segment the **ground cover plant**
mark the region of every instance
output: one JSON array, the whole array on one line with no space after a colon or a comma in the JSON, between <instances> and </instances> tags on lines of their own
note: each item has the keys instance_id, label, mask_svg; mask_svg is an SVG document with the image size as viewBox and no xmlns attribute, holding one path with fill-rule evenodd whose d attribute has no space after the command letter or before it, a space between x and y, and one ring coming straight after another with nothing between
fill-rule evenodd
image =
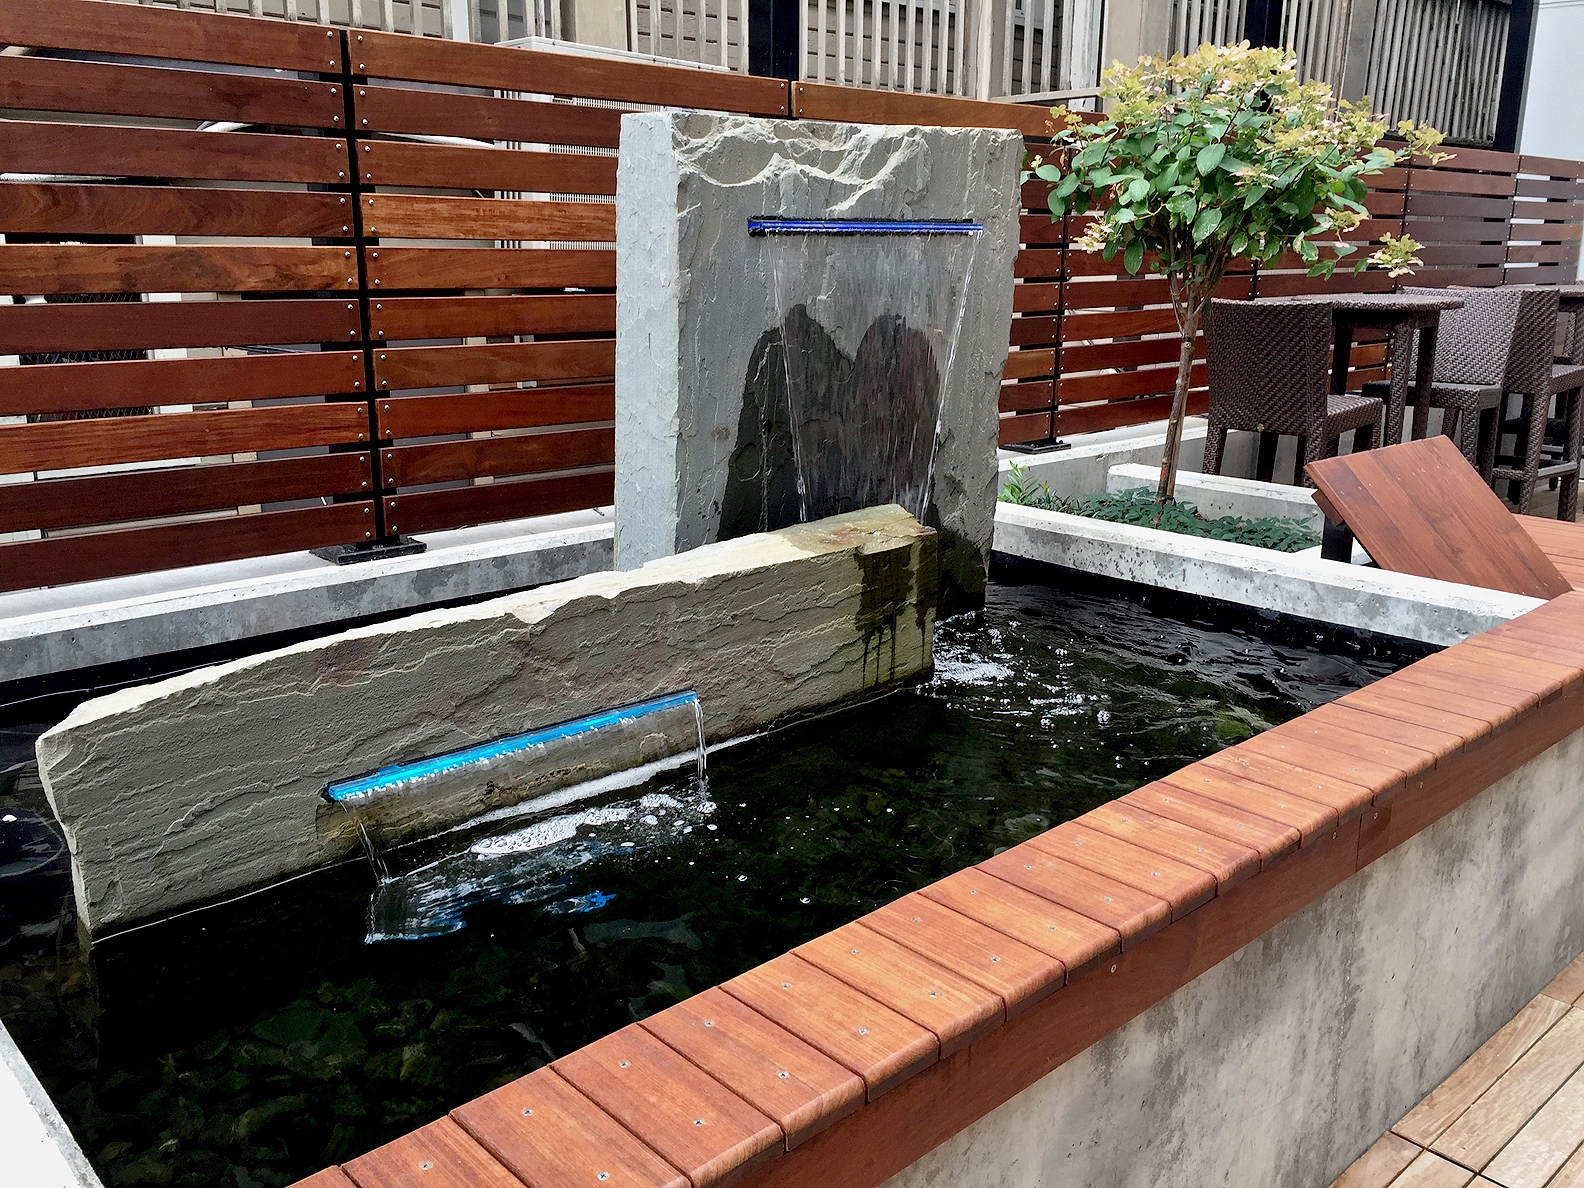
<instances>
[{"instance_id":1,"label":"ground cover plant","mask_svg":"<svg viewBox=\"0 0 1584 1188\"><path fill-rule=\"evenodd\" d=\"M1295 60L1285 48L1252 48L1246 43L1229 46L1202 45L1194 54L1141 58L1134 66L1114 65L1102 79L1106 114L1099 118L1055 107L1053 144L1045 156L1030 159L1030 174L1053 183L1048 203L1054 219L1073 214L1074 247L1120 257L1128 274L1165 273L1181 338L1178 373L1156 499L1163 503L1172 497L1197 335L1210 298L1235 258L1270 266L1294 251L1316 276L1330 277L1341 259L1361 249L1345 239L1366 218L1367 177L1420 155L1439 161L1440 132L1402 120L1390 132L1401 139L1388 146L1388 121L1371 113L1367 98L1356 104L1336 98L1324 82L1300 82ZM1418 263L1412 238L1387 235L1352 267L1356 273L1374 263L1397 276Z\"/></svg>"},{"instance_id":2,"label":"ground cover plant","mask_svg":"<svg viewBox=\"0 0 1584 1188\"><path fill-rule=\"evenodd\" d=\"M1201 515L1194 504L1170 499L1161 502L1149 488L1141 487L1106 494L1063 497L1053 493L1046 482L1029 479L1023 467L1014 466L1000 493L1001 501L1109 521L1150 527L1181 534L1257 546L1285 552L1296 552L1320 544L1320 536L1298 518L1225 516L1213 519Z\"/></svg>"}]
</instances>

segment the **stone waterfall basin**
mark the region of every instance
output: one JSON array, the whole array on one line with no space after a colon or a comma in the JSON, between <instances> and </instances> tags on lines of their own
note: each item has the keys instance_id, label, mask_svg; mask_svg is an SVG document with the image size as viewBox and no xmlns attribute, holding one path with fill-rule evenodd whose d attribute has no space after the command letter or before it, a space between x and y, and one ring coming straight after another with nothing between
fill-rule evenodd
<instances>
[{"instance_id":1,"label":"stone waterfall basin","mask_svg":"<svg viewBox=\"0 0 1584 1188\"><path fill-rule=\"evenodd\" d=\"M627 571L597 574L458 609L427 612L215 666L86 702L37 742L41 777L69 844L79 918L94 936L269 884L344 858L359 845L355 819L321 795L331 781L686 688L697 691L706 739L715 743L883 692L929 671L936 604L936 534L890 505L702 547ZM439 828L503 802L484 785L473 802L450 795L437 810Z\"/></svg>"}]
</instances>

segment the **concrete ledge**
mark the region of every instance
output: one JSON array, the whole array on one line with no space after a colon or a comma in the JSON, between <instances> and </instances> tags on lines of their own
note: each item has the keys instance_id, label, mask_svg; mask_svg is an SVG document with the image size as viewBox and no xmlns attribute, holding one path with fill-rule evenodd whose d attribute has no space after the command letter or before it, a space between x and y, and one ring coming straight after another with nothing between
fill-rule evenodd
<instances>
[{"instance_id":1,"label":"concrete ledge","mask_svg":"<svg viewBox=\"0 0 1584 1188\"><path fill-rule=\"evenodd\" d=\"M1313 489L1261 482L1256 480L1182 471L1177 476L1176 495L1179 500L1194 504L1202 515L1211 519L1229 515L1248 518L1280 517L1298 519L1318 533L1323 525L1325 516L1314 503ZM1144 487L1156 489L1159 468L1135 463L1112 465L1108 473L1106 491L1116 492Z\"/></svg>"},{"instance_id":2,"label":"concrete ledge","mask_svg":"<svg viewBox=\"0 0 1584 1188\"><path fill-rule=\"evenodd\" d=\"M370 617L527 588L611 568L613 524L602 512L589 511L426 535L426 553L340 567L304 552L0 595L0 684Z\"/></svg>"},{"instance_id":3,"label":"concrete ledge","mask_svg":"<svg viewBox=\"0 0 1584 1188\"><path fill-rule=\"evenodd\" d=\"M19 1049L0 1023L0 1167L3 1183L21 1188L101 1188L101 1183Z\"/></svg>"},{"instance_id":4,"label":"concrete ledge","mask_svg":"<svg viewBox=\"0 0 1584 1188\"><path fill-rule=\"evenodd\" d=\"M1306 554L1292 554L1002 503L998 505L994 549L1005 554L1146 585L1233 602L1293 616L1436 645L1450 645L1542 605L1538 599L1330 561Z\"/></svg>"}]
</instances>

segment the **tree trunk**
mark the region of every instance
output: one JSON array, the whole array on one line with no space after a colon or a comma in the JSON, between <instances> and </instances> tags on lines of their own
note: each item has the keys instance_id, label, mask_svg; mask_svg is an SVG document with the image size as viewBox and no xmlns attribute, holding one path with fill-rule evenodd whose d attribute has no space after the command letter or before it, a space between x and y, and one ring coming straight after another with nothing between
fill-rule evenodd
<instances>
[{"instance_id":1,"label":"tree trunk","mask_svg":"<svg viewBox=\"0 0 1584 1188\"><path fill-rule=\"evenodd\" d=\"M1177 378L1163 455L1156 499L1157 503L1163 503L1173 498L1187 399L1190 387L1195 343L1201 311L1196 303L1190 303L1180 320L1182 337Z\"/></svg>"}]
</instances>

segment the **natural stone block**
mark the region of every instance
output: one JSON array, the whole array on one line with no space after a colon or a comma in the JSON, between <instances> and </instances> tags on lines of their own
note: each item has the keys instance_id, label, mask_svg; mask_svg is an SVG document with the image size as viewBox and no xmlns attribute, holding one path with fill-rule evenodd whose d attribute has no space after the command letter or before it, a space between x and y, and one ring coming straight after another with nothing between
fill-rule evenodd
<instances>
[{"instance_id":1,"label":"natural stone block","mask_svg":"<svg viewBox=\"0 0 1584 1188\"><path fill-rule=\"evenodd\" d=\"M872 389L884 415L911 409L935 443L931 494L922 519L940 532L942 612L982 602L993 525L999 388L1007 354L1018 231L1020 136L1007 130L838 124L659 111L623 116L617 192L616 561L625 568L709 542L797 522L801 512L789 426L783 344L828 361L829 390L818 393L820 416L839 417L857 395ZM963 314L951 358L921 374L911 328L897 316L864 326L822 325L778 306L773 261L776 242L747 234L748 218L765 217L973 220L984 225L958 288ZM866 443L873 467L919 466L915 442L905 433L886 443L876 434ZM858 507L874 496L860 475L846 495ZM828 286L842 278L839 259L824 275Z\"/></svg>"},{"instance_id":2,"label":"natural stone block","mask_svg":"<svg viewBox=\"0 0 1584 1188\"><path fill-rule=\"evenodd\" d=\"M353 818L321 796L326 783L687 688L697 691L709 740L720 741L892 688L929 670L935 609L935 535L894 505L712 545L623 572L597 574L468 607L428 612L204 669L84 703L37 743L42 778L70 845L80 918L96 934L262 885L346 857L358 845ZM479 787L477 810L515 802L510 789ZM449 824L459 809L454 788L435 800ZM523 794L545 790L530 780Z\"/></svg>"}]
</instances>

